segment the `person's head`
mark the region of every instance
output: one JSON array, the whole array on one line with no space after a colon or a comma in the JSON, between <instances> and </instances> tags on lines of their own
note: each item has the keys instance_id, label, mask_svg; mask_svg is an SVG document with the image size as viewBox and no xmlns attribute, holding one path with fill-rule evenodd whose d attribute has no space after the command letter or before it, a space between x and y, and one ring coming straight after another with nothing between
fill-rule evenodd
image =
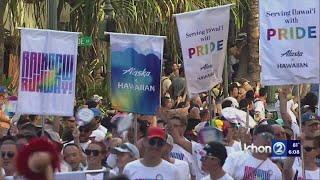
<instances>
[{"instance_id":1,"label":"person's head","mask_svg":"<svg viewBox=\"0 0 320 180\"><path fill-rule=\"evenodd\" d=\"M304 160L307 161L314 161L316 158L320 153L320 136L316 136L318 137L314 137L310 138L308 136L303 142L303 146Z\"/></svg>"},{"instance_id":2,"label":"person's head","mask_svg":"<svg viewBox=\"0 0 320 180\"><path fill-rule=\"evenodd\" d=\"M286 140L287 136L286 138L286 133L284 129L284 127L283 129L280 125L276 124L272 124L274 125L271 125L274 132L275 141L276 140Z\"/></svg>"},{"instance_id":3,"label":"person's head","mask_svg":"<svg viewBox=\"0 0 320 180\"><path fill-rule=\"evenodd\" d=\"M65 161L69 164L72 169L72 171L76 171L79 170L80 164L82 159L81 155L82 151L81 150L76 144L72 143L65 145L63 149L63 157Z\"/></svg>"},{"instance_id":4,"label":"person's head","mask_svg":"<svg viewBox=\"0 0 320 180\"><path fill-rule=\"evenodd\" d=\"M125 143L117 147L113 148L110 152L117 155L117 167L123 169L127 163L128 163L135 160L140 158L140 156L138 148L134 145L130 143Z\"/></svg>"},{"instance_id":5,"label":"person's head","mask_svg":"<svg viewBox=\"0 0 320 180\"><path fill-rule=\"evenodd\" d=\"M244 87L240 86L242 87L239 87L238 95L238 99L240 100L245 98L246 93L246 89L245 91Z\"/></svg>"},{"instance_id":6,"label":"person's head","mask_svg":"<svg viewBox=\"0 0 320 180\"><path fill-rule=\"evenodd\" d=\"M315 113L318 102L318 98L317 95L313 94L315 93L310 92L308 93L307 93L305 97L302 99L301 104L302 106L306 106L309 108L305 108L304 111L304 112L309 111Z\"/></svg>"},{"instance_id":7,"label":"person's head","mask_svg":"<svg viewBox=\"0 0 320 180\"><path fill-rule=\"evenodd\" d=\"M189 117L189 118L194 119L200 119L200 109L198 107L194 107L190 110Z\"/></svg>"},{"instance_id":8,"label":"person's head","mask_svg":"<svg viewBox=\"0 0 320 180\"><path fill-rule=\"evenodd\" d=\"M72 129L76 128L76 121L75 117L71 116L69 117L63 117L63 121L65 125L65 128L68 129Z\"/></svg>"},{"instance_id":9,"label":"person's head","mask_svg":"<svg viewBox=\"0 0 320 180\"><path fill-rule=\"evenodd\" d=\"M17 122L17 126L18 130L22 129L20 128L23 127L25 124L30 123L30 119L29 116L23 115L21 116L20 116L19 120Z\"/></svg>"},{"instance_id":10,"label":"person's head","mask_svg":"<svg viewBox=\"0 0 320 180\"><path fill-rule=\"evenodd\" d=\"M171 98L167 97L162 97L161 100L161 106L164 108L170 109L174 106L173 105Z\"/></svg>"},{"instance_id":11,"label":"person's head","mask_svg":"<svg viewBox=\"0 0 320 180\"><path fill-rule=\"evenodd\" d=\"M239 94L237 93L239 93L239 89L237 83L233 83L229 85L229 90L228 88L229 96L236 98L237 98Z\"/></svg>"},{"instance_id":12,"label":"person's head","mask_svg":"<svg viewBox=\"0 0 320 180\"><path fill-rule=\"evenodd\" d=\"M175 130L179 132L179 134L184 134L187 126L187 117L181 114L180 114L177 112L171 111L173 112L169 112L168 117L168 123L172 130Z\"/></svg>"},{"instance_id":13,"label":"person's head","mask_svg":"<svg viewBox=\"0 0 320 180\"><path fill-rule=\"evenodd\" d=\"M272 146L272 141L274 138L274 132L271 126L270 125L266 125L263 124L256 126L253 131L253 143L254 145L259 147L260 146ZM267 157L270 155L267 153L261 153L259 154L265 156L263 157Z\"/></svg>"},{"instance_id":14,"label":"person's head","mask_svg":"<svg viewBox=\"0 0 320 180\"><path fill-rule=\"evenodd\" d=\"M267 97L267 89L265 88L260 88L259 91L259 97L262 98L266 99Z\"/></svg>"},{"instance_id":15,"label":"person's head","mask_svg":"<svg viewBox=\"0 0 320 180\"><path fill-rule=\"evenodd\" d=\"M87 100L85 105L87 105L89 109L94 108L96 108L98 104L98 103L93 100L94 99L90 99L88 100Z\"/></svg>"},{"instance_id":16,"label":"person's head","mask_svg":"<svg viewBox=\"0 0 320 180\"><path fill-rule=\"evenodd\" d=\"M105 160L107 151L106 150L106 145L102 142L98 142L92 141L94 142L91 142L85 151L86 156L87 154L88 169L91 170L101 169L102 166L102 162Z\"/></svg>"},{"instance_id":17,"label":"person's head","mask_svg":"<svg viewBox=\"0 0 320 180\"><path fill-rule=\"evenodd\" d=\"M161 128L165 128L166 124L166 122L164 120L160 119L158 119L157 122L157 126Z\"/></svg>"},{"instance_id":18,"label":"person's head","mask_svg":"<svg viewBox=\"0 0 320 180\"><path fill-rule=\"evenodd\" d=\"M92 121L93 124L95 129L98 128L101 122L101 115L102 115L100 110L97 108L92 108L89 110L93 111L94 115L94 119Z\"/></svg>"},{"instance_id":19,"label":"person's head","mask_svg":"<svg viewBox=\"0 0 320 180\"><path fill-rule=\"evenodd\" d=\"M144 138L143 145L145 147L144 158L147 160L151 158L156 159L160 159L161 157L162 150L165 143L165 132L162 128L156 127L150 127L148 128L147 137Z\"/></svg>"},{"instance_id":20,"label":"person's head","mask_svg":"<svg viewBox=\"0 0 320 180\"><path fill-rule=\"evenodd\" d=\"M202 110L200 111L200 115L201 121L203 121L204 122L209 120L210 118L209 110L207 109Z\"/></svg>"},{"instance_id":21,"label":"person's head","mask_svg":"<svg viewBox=\"0 0 320 180\"><path fill-rule=\"evenodd\" d=\"M237 100L238 99L236 99L233 97L228 97L224 99L223 100L221 104L222 108L223 109L227 107L230 107L239 108L239 104Z\"/></svg>"},{"instance_id":22,"label":"person's head","mask_svg":"<svg viewBox=\"0 0 320 180\"><path fill-rule=\"evenodd\" d=\"M172 151L174 142L172 137L169 133L168 135L167 133L166 142L162 150L162 158L165 158L170 156L170 152Z\"/></svg>"},{"instance_id":23,"label":"person's head","mask_svg":"<svg viewBox=\"0 0 320 180\"><path fill-rule=\"evenodd\" d=\"M172 69L171 69L167 67L165 67L164 70L164 75L167 76L168 76L173 72Z\"/></svg>"},{"instance_id":24,"label":"person's head","mask_svg":"<svg viewBox=\"0 0 320 180\"><path fill-rule=\"evenodd\" d=\"M202 105L202 101L199 95L195 95L193 98L192 96L191 103L198 106L199 107L203 106Z\"/></svg>"},{"instance_id":25,"label":"person's head","mask_svg":"<svg viewBox=\"0 0 320 180\"><path fill-rule=\"evenodd\" d=\"M289 127L287 126L283 126L283 128L285 132L286 136L286 140L293 140L294 134L293 130Z\"/></svg>"},{"instance_id":26,"label":"person's head","mask_svg":"<svg viewBox=\"0 0 320 180\"><path fill-rule=\"evenodd\" d=\"M223 129L223 133L225 137L228 141L236 139L235 138L236 132L238 131L238 127L237 124L229 122L230 121L224 121L223 124L224 122Z\"/></svg>"},{"instance_id":27,"label":"person's head","mask_svg":"<svg viewBox=\"0 0 320 180\"><path fill-rule=\"evenodd\" d=\"M179 65L177 63L173 63L172 66L172 71L174 74L174 75L178 76L179 74Z\"/></svg>"},{"instance_id":28,"label":"person's head","mask_svg":"<svg viewBox=\"0 0 320 180\"><path fill-rule=\"evenodd\" d=\"M80 126L79 129L80 132L79 137L80 143L88 142L90 138L91 133L92 134L93 129L92 125L93 126L92 124L86 124L88 125Z\"/></svg>"},{"instance_id":29,"label":"person's head","mask_svg":"<svg viewBox=\"0 0 320 180\"><path fill-rule=\"evenodd\" d=\"M244 110L242 111L247 111L245 110L249 109L249 101L246 99L241 99L239 103L239 109Z\"/></svg>"},{"instance_id":30,"label":"person's head","mask_svg":"<svg viewBox=\"0 0 320 180\"><path fill-rule=\"evenodd\" d=\"M202 163L202 170L208 173L214 171L218 169L221 169L224 164L227 157L227 153L226 149L224 145L218 142L210 142L204 146L205 155L203 155L201 159Z\"/></svg>"},{"instance_id":31,"label":"person's head","mask_svg":"<svg viewBox=\"0 0 320 180\"><path fill-rule=\"evenodd\" d=\"M18 150L15 137L11 137L7 136L8 137L4 137L2 142L0 146L1 158L1 159L3 166L4 171L5 169L5 174L8 176L12 176L15 172L15 159L17 155L18 151Z\"/></svg>"},{"instance_id":32,"label":"person's head","mask_svg":"<svg viewBox=\"0 0 320 180\"><path fill-rule=\"evenodd\" d=\"M16 142L16 143L18 147L18 149L21 149L23 146L28 144L28 143L31 139L36 137L34 134L30 133L27 133L23 134L17 134L16 139L17 137Z\"/></svg>"},{"instance_id":33,"label":"person's head","mask_svg":"<svg viewBox=\"0 0 320 180\"><path fill-rule=\"evenodd\" d=\"M319 135L320 131L320 121L319 117L315 114L310 112L305 112L307 113L302 114L301 118L302 126L302 132L305 133L306 137L314 137L318 135Z\"/></svg>"}]
</instances>

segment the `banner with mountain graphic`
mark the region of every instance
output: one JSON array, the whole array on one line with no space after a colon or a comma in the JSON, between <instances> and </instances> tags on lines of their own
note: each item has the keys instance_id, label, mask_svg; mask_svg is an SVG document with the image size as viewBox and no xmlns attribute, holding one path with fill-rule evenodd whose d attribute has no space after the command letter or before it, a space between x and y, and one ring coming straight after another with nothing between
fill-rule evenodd
<instances>
[{"instance_id":1,"label":"banner with mountain graphic","mask_svg":"<svg viewBox=\"0 0 320 180\"><path fill-rule=\"evenodd\" d=\"M160 106L160 85L162 61L163 57L164 37L158 36L141 35L131 34L110 33L111 53L111 101L114 108L120 111L137 113L139 114L154 115Z\"/></svg>"},{"instance_id":2,"label":"banner with mountain graphic","mask_svg":"<svg viewBox=\"0 0 320 180\"><path fill-rule=\"evenodd\" d=\"M320 24L320 0L307 0L303 1L299 0L277 0L273 1L267 0L260 0L260 51L261 73L261 83L266 86L273 85L284 85L310 83L316 84L320 84L320 71L319 66L320 58L319 54L320 46L319 30Z\"/></svg>"},{"instance_id":3,"label":"banner with mountain graphic","mask_svg":"<svg viewBox=\"0 0 320 180\"><path fill-rule=\"evenodd\" d=\"M20 73L18 97L17 113L22 114L48 115L67 116L73 116L75 93L76 70L78 41L78 33L35 29L21 29L21 44L20 67Z\"/></svg>"}]
</instances>

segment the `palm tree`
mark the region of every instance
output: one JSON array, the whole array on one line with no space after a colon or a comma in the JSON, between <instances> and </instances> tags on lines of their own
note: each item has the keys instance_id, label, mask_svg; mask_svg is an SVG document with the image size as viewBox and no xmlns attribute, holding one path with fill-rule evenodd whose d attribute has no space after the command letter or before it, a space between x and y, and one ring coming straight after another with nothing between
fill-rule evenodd
<instances>
[{"instance_id":1,"label":"palm tree","mask_svg":"<svg viewBox=\"0 0 320 180\"><path fill-rule=\"evenodd\" d=\"M4 38L5 40L4 24L3 19L5 11L7 4L8 1L7 0L4 0L0 1L0 84L3 82L1 82L3 74L3 70L4 54L5 49L4 48Z\"/></svg>"},{"instance_id":2,"label":"palm tree","mask_svg":"<svg viewBox=\"0 0 320 180\"><path fill-rule=\"evenodd\" d=\"M259 0L250 0L249 3L250 10L249 12L250 14L248 22L248 37L249 57L249 65L248 70L250 77L250 79L254 82L256 82L260 80L260 70L261 68L259 64Z\"/></svg>"}]
</instances>

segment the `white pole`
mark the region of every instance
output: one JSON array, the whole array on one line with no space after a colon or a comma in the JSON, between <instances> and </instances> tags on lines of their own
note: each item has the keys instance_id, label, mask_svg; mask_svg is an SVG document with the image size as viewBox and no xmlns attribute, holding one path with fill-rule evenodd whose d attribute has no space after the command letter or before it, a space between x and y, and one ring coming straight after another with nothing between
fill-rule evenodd
<instances>
[{"instance_id":1,"label":"white pole","mask_svg":"<svg viewBox=\"0 0 320 180\"><path fill-rule=\"evenodd\" d=\"M301 130L302 125L301 116L302 115L301 112L301 98L300 85L298 85L298 98L299 112L298 110L299 114L299 130L302 134L302 128ZM301 164L303 179L305 179L305 175L304 160L303 149L303 145L301 142L300 146L301 160Z\"/></svg>"}]
</instances>

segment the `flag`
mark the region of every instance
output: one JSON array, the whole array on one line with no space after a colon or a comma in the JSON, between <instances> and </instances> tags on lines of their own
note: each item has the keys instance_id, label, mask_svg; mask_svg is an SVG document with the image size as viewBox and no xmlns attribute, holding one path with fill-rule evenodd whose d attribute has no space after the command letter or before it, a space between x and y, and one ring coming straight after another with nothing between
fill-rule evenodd
<instances>
[{"instance_id":1,"label":"flag","mask_svg":"<svg viewBox=\"0 0 320 180\"><path fill-rule=\"evenodd\" d=\"M65 116L73 116L75 93L76 72L78 37L78 33L35 29L21 29L21 43L20 66L20 74L18 94L18 98L17 113L22 114L50 115Z\"/></svg>"},{"instance_id":2,"label":"flag","mask_svg":"<svg viewBox=\"0 0 320 180\"><path fill-rule=\"evenodd\" d=\"M111 53L111 101L114 108L120 111L128 112L151 115L154 115L160 106L160 88L161 70L163 55L164 37L157 36L139 35L114 33L110 33Z\"/></svg>"},{"instance_id":3,"label":"flag","mask_svg":"<svg viewBox=\"0 0 320 180\"><path fill-rule=\"evenodd\" d=\"M230 13L230 5L204 9L175 15L177 23L179 34L183 58L185 74L187 82L188 93L199 93L211 90L216 85L222 81L222 75L226 54L228 37Z\"/></svg>"},{"instance_id":4,"label":"flag","mask_svg":"<svg viewBox=\"0 0 320 180\"><path fill-rule=\"evenodd\" d=\"M295 0L276 0L272 1L268 0L260 0L260 62L262 67L261 72L261 80L263 85L283 85L309 83L313 83L318 84L320 75L319 68L319 43L319 26L320 18L319 10L320 0L309 0L305 1Z\"/></svg>"}]
</instances>

